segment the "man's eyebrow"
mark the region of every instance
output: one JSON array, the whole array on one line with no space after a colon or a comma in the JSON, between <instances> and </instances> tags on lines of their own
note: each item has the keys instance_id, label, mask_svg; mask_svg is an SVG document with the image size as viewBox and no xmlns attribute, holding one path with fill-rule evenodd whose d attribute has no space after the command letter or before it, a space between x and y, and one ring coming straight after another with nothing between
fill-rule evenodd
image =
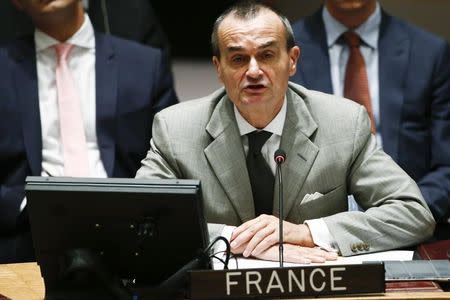
<instances>
[{"instance_id":1,"label":"man's eyebrow","mask_svg":"<svg viewBox=\"0 0 450 300\"><path fill-rule=\"evenodd\" d=\"M276 44L276 41L269 41L265 43L259 46L258 45L258 49L264 49L272 46ZM227 51L232 52L236 52L240 51L244 49L244 47L240 46L229 46L228 48L227 46Z\"/></svg>"},{"instance_id":2,"label":"man's eyebrow","mask_svg":"<svg viewBox=\"0 0 450 300\"><path fill-rule=\"evenodd\" d=\"M276 41L269 41L265 43L259 46L258 45L258 49L262 49L270 47L276 44Z\"/></svg>"},{"instance_id":3,"label":"man's eyebrow","mask_svg":"<svg viewBox=\"0 0 450 300\"><path fill-rule=\"evenodd\" d=\"M231 52L235 52L240 51L244 48L240 46L229 46L228 48L227 46L227 51Z\"/></svg>"}]
</instances>

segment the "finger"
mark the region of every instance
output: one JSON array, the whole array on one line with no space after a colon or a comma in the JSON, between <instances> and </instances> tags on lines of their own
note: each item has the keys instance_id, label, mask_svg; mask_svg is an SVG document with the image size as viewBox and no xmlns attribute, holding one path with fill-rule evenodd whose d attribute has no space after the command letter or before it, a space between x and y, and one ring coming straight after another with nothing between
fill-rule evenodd
<instances>
[{"instance_id":1,"label":"finger","mask_svg":"<svg viewBox=\"0 0 450 300\"><path fill-rule=\"evenodd\" d=\"M233 240L239 235L246 230L257 221L256 217L255 219L252 219L242 224L235 229L232 234L231 239L232 240Z\"/></svg>"},{"instance_id":2,"label":"finger","mask_svg":"<svg viewBox=\"0 0 450 300\"><path fill-rule=\"evenodd\" d=\"M235 238L231 240L230 246L233 248L238 248L249 242L252 237L254 236L257 231L257 228L252 226L252 227L247 228L247 229L234 237Z\"/></svg>"},{"instance_id":3,"label":"finger","mask_svg":"<svg viewBox=\"0 0 450 300\"><path fill-rule=\"evenodd\" d=\"M244 223L239 226L234 230L231 238L232 240L237 236L246 230L250 227L253 226L257 223L264 222L268 223L271 219L275 218L277 221L277 218L267 215L263 214L259 216Z\"/></svg>"},{"instance_id":4,"label":"finger","mask_svg":"<svg viewBox=\"0 0 450 300\"><path fill-rule=\"evenodd\" d=\"M252 256L256 256L260 254L272 246L273 246L279 243L279 241L278 228L273 226L269 226L265 228L266 232L266 236L262 239L255 245L253 250L251 253ZM253 240L253 239L249 242L250 244Z\"/></svg>"},{"instance_id":5,"label":"finger","mask_svg":"<svg viewBox=\"0 0 450 300\"><path fill-rule=\"evenodd\" d=\"M298 251L297 249L291 250L293 249L288 249L288 251L285 251L284 256L284 261L294 263L306 264L310 264L312 262L310 258L309 258L301 252L303 251Z\"/></svg>"},{"instance_id":6,"label":"finger","mask_svg":"<svg viewBox=\"0 0 450 300\"><path fill-rule=\"evenodd\" d=\"M301 256L297 256L293 255L295 256L287 256L284 258L284 262L290 263L303 264L311 264L312 262L311 260Z\"/></svg>"},{"instance_id":7,"label":"finger","mask_svg":"<svg viewBox=\"0 0 450 300\"><path fill-rule=\"evenodd\" d=\"M232 240L233 240L238 236L247 230L255 225L255 224L260 223L260 222L265 220L265 215L260 215L259 217L252 219L242 224L235 229L232 234L231 239Z\"/></svg>"},{"instance_id":8,"label":"finger","mask_svg":"<svg viewBox=\"0 0 450 300\"><path fill-rule=\"evenodd\" d=\"M328 260L335 260L338 256L334 253L328 252L323 250L319 248L299 247L298 251L302 253L303 256L309 259L313 262L320 263L324 262Z\"/></svg>"},{"instance_id":9,"label":"finger","mask_svg":"<svg viewBox=\"0 0 450 300\"><path fill-rule=\"evenodd\" d=\"M325 260L319 258L314 254L313 249L314 248L306 248L291 244L284 244L284 261L288 262L305 264L309 264L313 262L322 262Z\"/></svg>"},{"instance_id":10,"label":"finger","mask_svg":"<svg viewBox=\"0 0 450 300\"><path fill-rule=\"evenodd\" d=\"M258 218L253 220L256 220L247 226L246 230L243 231L236 235L234 239L232 239L231 246L231 247L236 248L237 248L244 244L249 242L253 237L256 234L261 230L265 228L268 224L267 222L268 221L263 218Z\"/></svg>"},{"instance_id":11,"label":"finger","mask_svg":"<svg viewBox=\"0 0 450 300\"><path fill-rule=\"evenodd\" d=\"M331 252L325 251L326 252L325 257L328 260L337 260L338 256L339 255L335 252Z\"/></svg>"},{"instance_id":12,"label":"finger","mask_svg":"<svg viewBox=\"0 0 450 300\"><path fill-rule=\"evenodd\" d=\"M327 260L324 257L312 254L307 254L306 253L305 258L309 259L312 263L323 263Z\"/></svg>"},{"instance_id":13,"label":"finger","mask_svg":"<svg viewBox=\"0 0 450 300\"><path fill-rule=\"evenodd\" d=\"M273 240L273 238L275 235L275 227L269 225L262 228L257 232L255 233L248 243L245 250L244 249L243 255L247 257L251 255L254 256L260 253L262 251L254 253L255 248L260 246L260 242L265 241L267 239L269 240L264 243L266 244L271 242L269 241ZM268 246L264 247L264 244L261 248L265 250L277 242L275 241L270 244L270 246Z\"/></svg>"},{"instance_id":14,"label":"finger","mask_svg":"<svg viewBox=\"0 0 450 300\"><path fill-rule=\"evenodd\" d=\"M246 245L245 244L243 245L239 246L241 247L234 248L232 247L230 248L231 252L232 253L236 255L241 254L242 254L245 249Z\"/></svg>"},{"instance_id":15,"label":"finger","mask_svg":"<svg viewBox=\"0 0 450 300\"><path fill-rule=\"evenodd\" d=\"M284 256L284 260L285 262L294 263L304 264L308 264L312 263L311 259L308 258L298 253L292 253Z\"/></svg>"},{"instance_id":16,"label":"finger","mask_svg":"<svg viewBox=\"0 0 450 300\"><path fill-rule=\"evenodd\" d=\"M314 247L311 251L316 255L324 258L327 260L336 260L338 256L338 255L336 252L328 251L324 249L318 247ZM306 248L308 249L309 248L305 247Z\"/></svg>"}]
</instances>

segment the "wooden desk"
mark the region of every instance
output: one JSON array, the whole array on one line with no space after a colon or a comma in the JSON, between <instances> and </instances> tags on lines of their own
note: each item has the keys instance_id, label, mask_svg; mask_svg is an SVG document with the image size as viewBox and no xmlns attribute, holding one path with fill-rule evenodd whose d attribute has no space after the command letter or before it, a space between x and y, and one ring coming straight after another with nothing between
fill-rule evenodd
<instances>
[{"instance_id":1,"label":"wooden desk","mask_svg":"<svg viewBox=\"0 0 450 300\"><path fill-rule=\"evenodd\" d=\"M36 263L22 263L20 264L0 264L0 294L14 300L41 300L44 298L45 290L43 280L40 274L40 269Z\"/></svg>"},{"instance_id":2,"label":"wooden desk","mask_svg":"<svg viewBox=\"0 0 450 300\"><path fill-rule=\"evenodd\" d=\"M0 294L1 294L13 300L41 300L44 298L45 290L43 280L40 274L40 270L36 263L23 263L21 264L8 264L0 265ZM399 293L387 293L383 296L355 297L339 297L338 300L353 300L358 299L371 300L375 299L390 300L413 299L450 299L450 292L428 292L414 293L403 292ZM330 298L319 298L325 300Z\"/></svg>"}]
</instances>

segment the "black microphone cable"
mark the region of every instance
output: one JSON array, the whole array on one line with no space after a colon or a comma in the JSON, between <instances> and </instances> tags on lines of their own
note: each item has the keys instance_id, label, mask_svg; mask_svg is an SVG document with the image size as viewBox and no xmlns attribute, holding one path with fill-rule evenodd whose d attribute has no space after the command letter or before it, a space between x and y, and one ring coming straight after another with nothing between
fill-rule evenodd
<instances>
[{"instance_id":1,"label":"black microphone cable","mask_svg":"<svg viewBox=\"0 0 450 300\"><path fill-rule=\"evenodd\" d=\"M221 241L225 243L226 247L227 248L223 251L218 252L210 255L210 258L214 257L220 261L224 264L224 268L225 270L228 269L229 260L231 255L231 249L229 241L224 237L222 236L218 236L213 240L205 250L204 253L209 253L212 248L217 242ZM220 253L225 253L225 260L218 258L216 255Z\"/></svg>"},{"instance_id":2,"label":"black microphone cable","mask_svg":"<svg viewBox=\"0 0 450 300\"><path fill-rule=\"evenodd\" d=\"M224 269L227 269L230 257L231 251L230 245L228 241L225 237L219 236L212 241L205 249L200 251L196 257L183 266L176 272L164 281L157 287L155 291L157 296L162 297L169 298L174 296L178 292L182 290L186 286L187 282L187 278L188 272L194 270L203 269L208 266L211 258L215 254L210 254L212 248L217 242L222 241L226 244L226 248L225 252L226 256L224 262Z\"/></svg>"}]
</instances>

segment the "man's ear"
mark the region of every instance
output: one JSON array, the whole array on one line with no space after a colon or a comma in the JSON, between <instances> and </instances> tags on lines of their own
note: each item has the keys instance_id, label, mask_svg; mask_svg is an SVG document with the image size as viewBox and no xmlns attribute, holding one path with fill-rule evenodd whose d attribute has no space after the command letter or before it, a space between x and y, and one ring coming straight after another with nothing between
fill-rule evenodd
<instances>
[{"instance_id":1,"label":"man's ear","mask_svg":"<svg viewBox=\"0 0 450 300\"><path fill-rule=\"evenodd\" d=\"M216 56L213 56L212 60L216 68L217 75L220 81L222 81L222 75L220 63L220 59Z\"/></svg>"},{"instance_id":2,"label":"man's ear","mask_svg":"<svg viewBox=\"0 0 450 300\"><path fill-rule=\"evenodd\" d=\"M16 7L17 10L22 11L25 9L23 7L19 0L11 0L12 4Z\"/></svg>"},{"instance_id":3,"label":"man's ear","mask_svg":"<svg viewBox=\"0 0 450 300\"><path fill-rule=\"evenodd\" d=\"M296 73L297 69L296 70L297 65L297 62L300 56L300 48L297 46L292 47L289 52L290 62L290 70L289 75L292 76Z\"/></svg>"}]
</instances>

